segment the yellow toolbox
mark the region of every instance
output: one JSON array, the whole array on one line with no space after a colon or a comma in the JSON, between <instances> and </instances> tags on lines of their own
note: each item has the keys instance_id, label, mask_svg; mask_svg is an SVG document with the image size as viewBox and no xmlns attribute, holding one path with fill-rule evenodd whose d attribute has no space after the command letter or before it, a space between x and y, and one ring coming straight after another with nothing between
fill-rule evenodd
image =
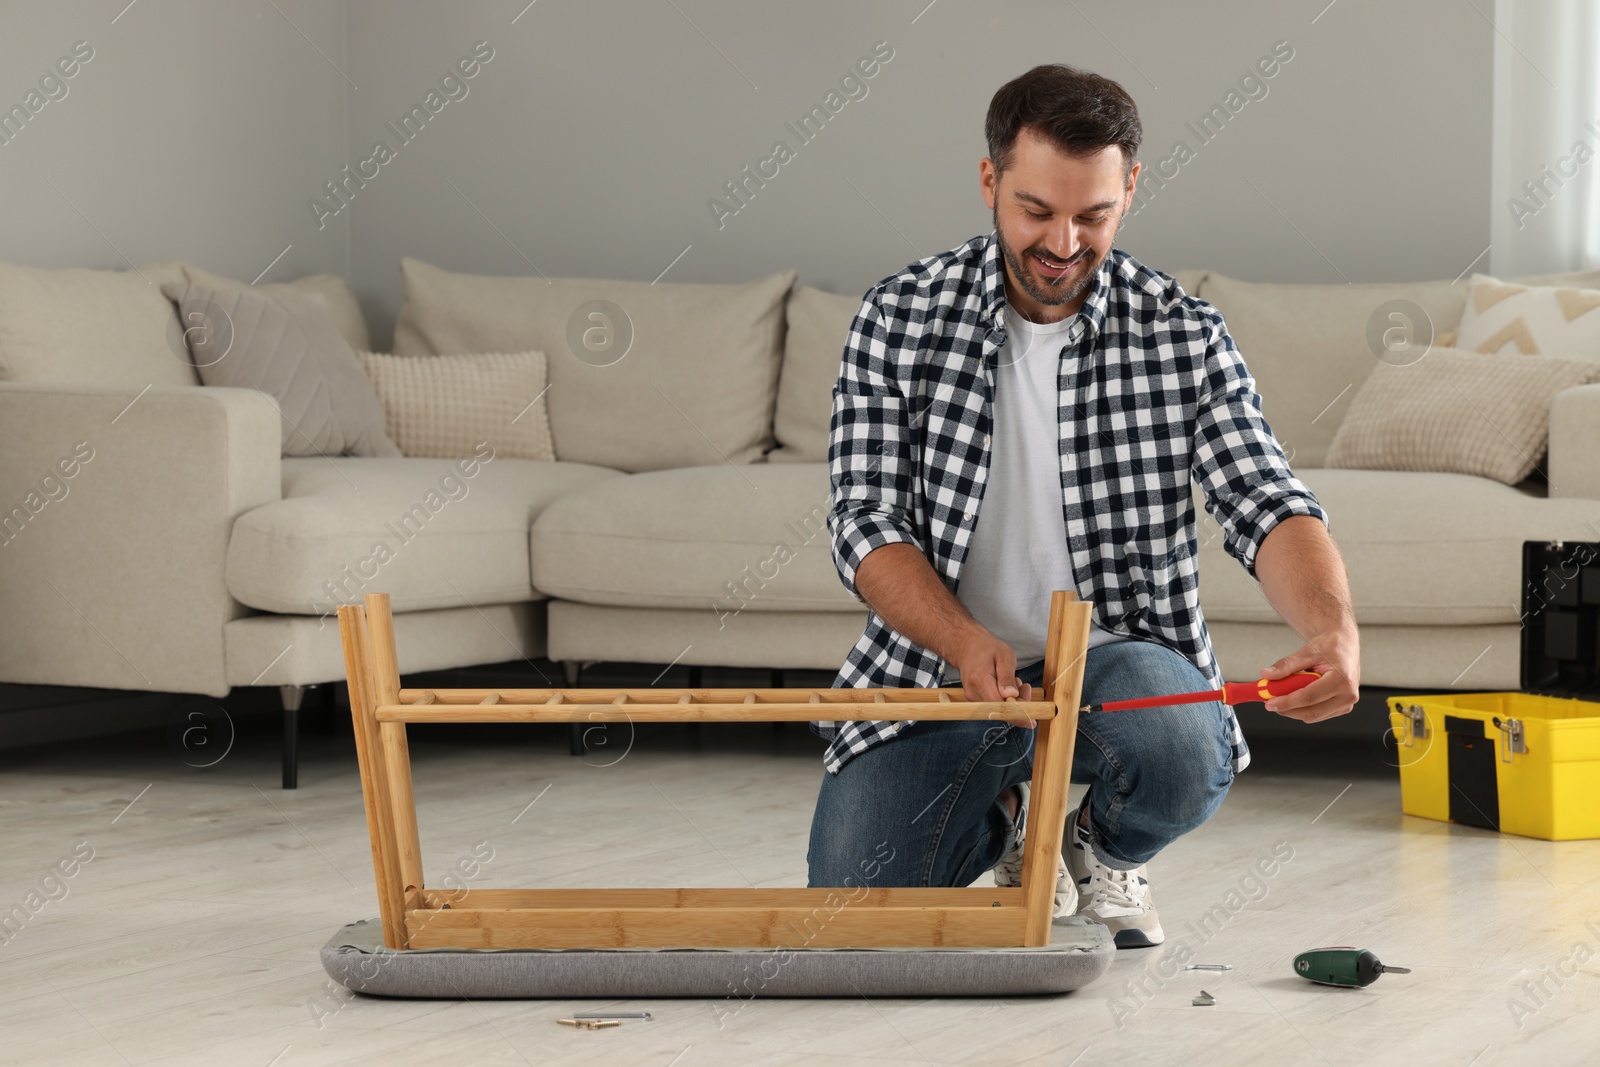
<instances>
[{"instance_id":1,"label":"yellow toolbox","mask_svg":"<svg viewBox=\"0 0 1600 1067\"><path fill-rule=\"evenodd\" d=\"M1548 840L1600 838L1600 542L1524 542L1520 679L1522 691L1398 696L1389 699L1390 725L1397 743L1404 813Z\"/></svg>"}]
</instances>

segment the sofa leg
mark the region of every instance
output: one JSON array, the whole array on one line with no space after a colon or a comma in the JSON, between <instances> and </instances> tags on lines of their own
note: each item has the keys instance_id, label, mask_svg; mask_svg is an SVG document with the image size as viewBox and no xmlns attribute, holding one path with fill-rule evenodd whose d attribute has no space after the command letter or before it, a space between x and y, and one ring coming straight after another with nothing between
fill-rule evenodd
<instances>
[{"instance_id":1,"label":"sofa leg","mask_svg":"<svg viewBox=\"0 0 1600 1067\"><path fill-rule=\"evenodd\" d=\"M785 681L785 672L780 669L772 669L770 673L770 687L779 689L786 688ZM772 732L777 735L783 734L785 725L784 721L773 721L772 726Z\"/></svg>"},{"instance_id":2,"label":"sofa leg","mask_svg":"<svg viewBox=\"0 0 1600 1067\"><path fill-rule=\"evenodd\" d=\"M298 685L281 685L279 689L283 710L282 789L297 789L298 769L299 714L306 687Z\"/></svg>"},{"instance_id":3,"label":"sofa leg","mask_svg":"<svg viewBox=\"0 0 1600 1067\"><path fill-rule=\"evenodd\" d=\"M570 754L574 756L581 756L585 754L585 745L583 737L583 727L581 723L572 722L568 724ZM579 688L582 672L582 664L576 661L562 661L562 667L568 688Z\"/></svg>"}]
</instances>

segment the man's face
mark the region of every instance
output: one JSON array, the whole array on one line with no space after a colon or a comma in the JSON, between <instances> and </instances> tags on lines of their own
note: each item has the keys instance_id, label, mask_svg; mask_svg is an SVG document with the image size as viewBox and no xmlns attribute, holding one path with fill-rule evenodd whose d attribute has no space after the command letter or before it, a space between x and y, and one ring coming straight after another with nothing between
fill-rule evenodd
<instances>
[{"instance_id":1,"label":"man's face","mask_svg":"<svg viewBox=\"0 0 1600 1067\"><path fill-rule=\"evenodd\" d=\"M1008 295L1020 312L1039 321L1056 320L1080 307L1095 273L1109 253L1131 201L1138 164L1125 176L1122 150L1114 145L1080 157L1063 153L1026 127L1017 137L1010 166L997 179L991 158L981 160L980 175L986 204L991 207L1008 275Z\"/></svg>"}]
</instances>

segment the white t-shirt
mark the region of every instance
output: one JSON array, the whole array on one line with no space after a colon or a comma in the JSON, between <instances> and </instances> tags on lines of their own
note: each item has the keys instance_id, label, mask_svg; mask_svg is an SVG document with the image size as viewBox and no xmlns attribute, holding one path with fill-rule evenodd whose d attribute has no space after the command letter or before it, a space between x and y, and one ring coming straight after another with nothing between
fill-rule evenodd
<instances>
[{"instance_id":1,"label":"white t-shirt","mask_svg":"<svg viewBox=\"0 0 1600 1067\"><path fill-rule=\"evenodd\" d=\"M973 617L1013 649L1019 667L1044 659L1051 591L1077 588L1066 533L1060 470L1061 427L1057 378L1062 348L1076 335L1068 332L1081 318L1075 315L1049 325L1031 322L1007 306L1007 338L994 372L993 428L987 481L955 595ZM1107 631L1096 623L1091 626L1089 647L1130 638ZM946 685L960 676L954 663L946 670Z\"/></svg>"}]
</instances>

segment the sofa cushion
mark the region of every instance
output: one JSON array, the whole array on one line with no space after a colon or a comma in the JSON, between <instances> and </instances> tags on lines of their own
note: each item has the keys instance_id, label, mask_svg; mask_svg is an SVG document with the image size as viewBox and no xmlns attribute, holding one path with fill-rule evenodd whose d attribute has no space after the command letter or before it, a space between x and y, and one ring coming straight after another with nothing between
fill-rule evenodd
<instances>
[{"instance_id":1,"label":"sofa cushion","mask_svg":"<svg viewBox=\"0 0 1600 1067\"><path fill-rule=\"evenodd\" d=\"M779 369L784 297L796 277L793 270L772 274L748 283L731 285L651 283L563 278L497 277L453 273L410 258L402 259L406 298L395 327L395 355L543 350L552 387L548 405L555 455L560 459L638 472L729 462L746 465L772 446L772 421Z\"/></svg>"},{"instance_id":2,"label":"sofa cushion","mask_svg":"<svg viewBox=\"0 0 1600 1067\"><path fill-rule=\"evenodd\" d=\"M833 388L839 376L845 346L854 317L861 306L862 298L841 296L804 286L793 290L786 305L786 333L773 430L780 446L767 455L770 462L827 462Z\"/></svg>"},{"instance_id":3,"label":"sofa cushion","mask_svg":"<svg viewBox=\"0 0 1600 1067\"><path fill-rule=\"evenodd\" d=\"M1424 311L1435 334L1457 329L1466 302L1468 285L1442 281L1340 285L1245 282L1210 271L1204 274L1200 295L1222 314L1255 381L1266 419L1296 466L1320 466L1351 399L1378 361L1368 339L1371 329L1380 337L1389 328L1411 328L1419 338L1427 333L1426 323L1408 323L1391 315L1416 316L1404 306L1383 309L1390 301L1403 301ZM1531 276L1511 280L1524 284L1600 288L1600 271Z\"/></svg>"},{"instance_id":4,"label":"sofa cushion","mask_svg":"<svg viewBox=\"0 0 1600 1067\"><path fill-rule=\"evenodd\" d=\"M202 381L209 386L253 388L275 397L283 420L282 453L287 456L400 456L400 450L387 435L385 414L372 385L319 296L295 293L272 294L243 287L218 287L179 280L163 284L161 290L177 306L187 342Z\"/></svg>"},{"instance_id":5,"label":"sofa cushion","mask_svg":"<svg viewBox=\"0 0 1600 1067\"><path fill-rule=\"evenodd\" d=\"M534 587L553 597L599 605L690 608L715 612L724 617L743 611L834 611L860 608L844 590L832 561L826 519L829 508L830 483L826 464L723 465L647 473L601 483L556 501L535 520L530 537Z\"/></svg>"},{"instance_id":6,"label":"sofa cushion","mask_svg":"<svg viewBox=\"0 0 1600 1067\"><path fill-rule=\"evenodd\" d=\"M533 519L557 497L623 475L591 465L496 458L491 449L461 460L414 458L284 458L282 499L247 512L235 522L227 552L226 581L232 596L250 607L282 614L331 614L339 603L355 603L365 592L388 592L396 612L539 599L529 581L528 530Z\"/></svg>"},{"instance_id":7,"label":"sofa cushion","mask_svg":"<svg viewBox=\"0 0 1600 1067\"><path fill-rule=\"evenodd\" d=\"M200 381L184 354L176 313L159 286L184 278L178 263L148 264L138 270L45 269L0 262L0 380L142 387L147 385L194 386Z\"/></svg>"},{"instance_id":8,"label":"sofa cushion","mask_svg":"<svg viewBox=\"0 0 1600 1067\"><path fill-rule=\"evenodd\" d=\"M245 288L270 294L314 294L323 301L336 326L352 348L357 351L367 350L370 346L368 329L357 299L346 281L335 274L314 274L284 282L250 284L206 271L191 264L179 265L188 281L221 289L232 288Z\"/></svg>"},{"instance_id":9,"label":"sofa cushion","mask_svg":"<svg viewBox=\"0 0 1600 1067\"><path fill-rule=\"evenodd\" d=\"M1520 619L1522 541L1555 538L1592 541L1600 538L1600 500L1547 499L1526 490L1465 474L1297 468L1296 475L1312 489L1329 516L1329 529L1345 561L1359 625L1462 625L1516 622ZM1202 611L1212 622L1272 622L1280 619L1258 586L1223 548L1221 529L1202 511L1202 493L1195 489Z\"/></svg>"}]
</instances>

